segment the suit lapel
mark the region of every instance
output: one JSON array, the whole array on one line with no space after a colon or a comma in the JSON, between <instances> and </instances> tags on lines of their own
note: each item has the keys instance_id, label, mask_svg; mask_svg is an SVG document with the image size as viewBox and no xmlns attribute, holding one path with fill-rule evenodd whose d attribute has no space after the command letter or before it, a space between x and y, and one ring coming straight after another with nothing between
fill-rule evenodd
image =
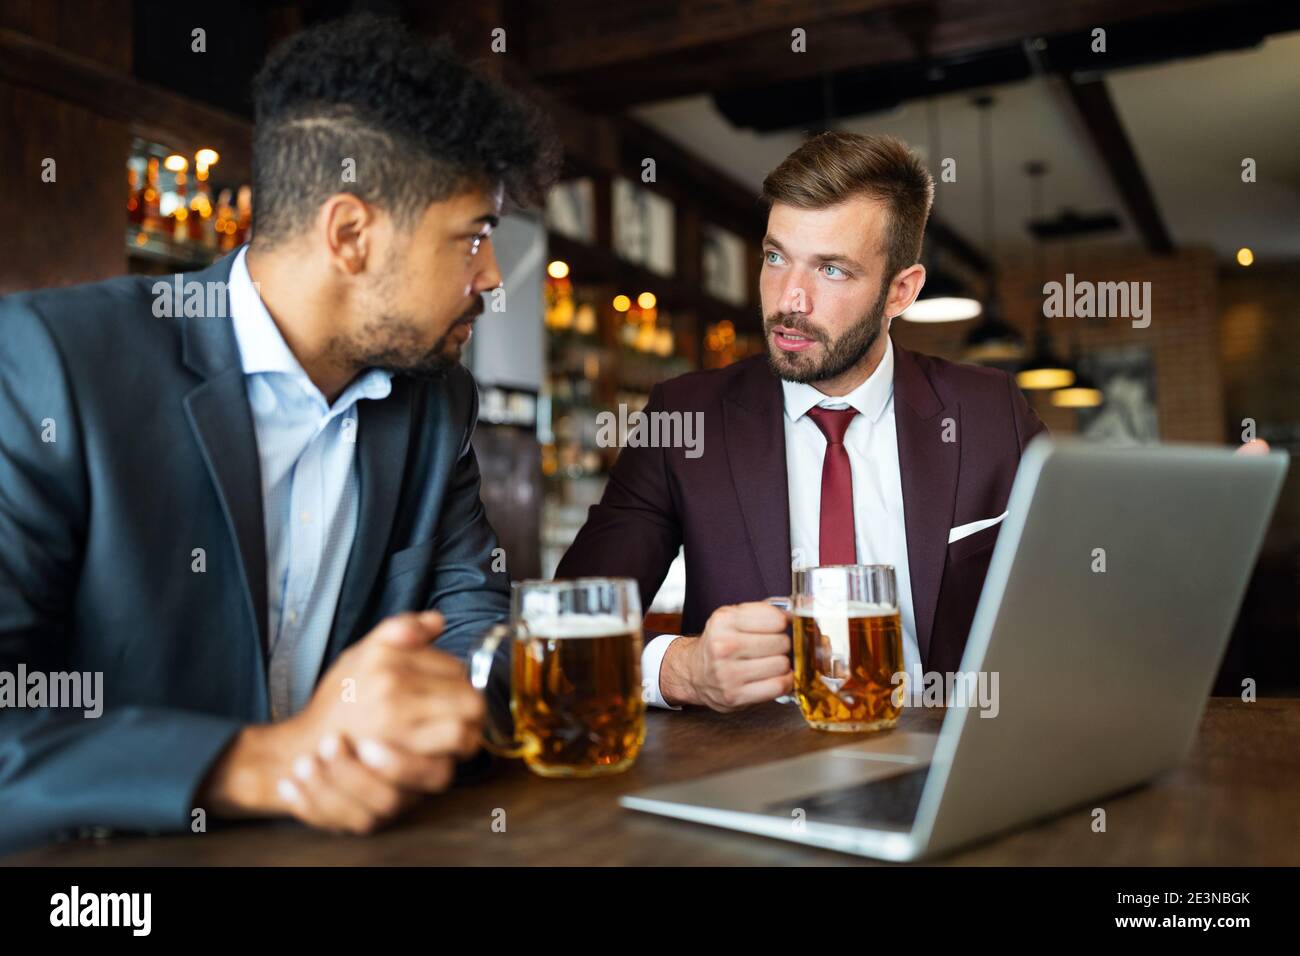
<instances>
[{"instance_id":1,"label":"suit lapel","mask_svg":"<svg viewBox=\"0 0 1300 956\"><path fill-rule=\"evenodd\" d=\"M202 453L203 459L222 506L226 524L239 553L245 602L250 618L250 631L263 651L257 658L263 661L268 646L267 573L266 543L259 458L251 409L248 402L240 356L228 310L228 296L203 294L205 309L209 302L218 304L218 315L181 316L183 361L206 380L182 399L191 428ZM227 283L234 253L202 271L181 276L182 283L198 282L205 291L211 283Z\"/></svg>"},{"instance_id":2,"label":"suit lapel","mask_svg":"<svg viewBox=\"0 0 1300 956\"><path fill-rule=\"evenodd\" d=\"M259 457L241 369L236 369L222 377L211 380L188 394L185 402L192 430L201 447L208 471L221 500L226 522L240 554L245 598L254 623L253 630L263 651L267 648L267 579L265 529L262 504Z\"/></svg>"},{"instance_id":3,"label":"suit lapel","mask_svg":"<svg viewBox=\"0 0 1300 956\"><path fill-rule=\"evenodd\" d=\"M346 569L325 660L329 662L346 647L361 618L388 548L405 470L411 427L412 382L404 376L394 375L392 393L384 399L358 402L357 461L360 500L355 538Z\"/></svg>"},{"instance_id":4,"label":"suit lapel","mask_svg":"<svg viewBox=\"0 0 1300 956\"><path fill-rule=\"evenodd\" d=\"M895 416L913 608L919 648L923 665L928 659L938 595L947 556L947 534L952 525L959 468L960 409L957 403L945 406L911 352L895 345Z\"/></svg>"},{"instance_id":5,"label":"suit lapel","mask_svg":"<svg viewBox=\"0 0 1300 956\"><path fill-rule=\"evenodd\" d=\"M738 387L723 400L724 432L730 470L750 543L766 596L788 595L791 583L791 562L787 473L782 392L778 379L768 373L765 366L755 362L742 378Z\"/></svg>"}]
</instances>

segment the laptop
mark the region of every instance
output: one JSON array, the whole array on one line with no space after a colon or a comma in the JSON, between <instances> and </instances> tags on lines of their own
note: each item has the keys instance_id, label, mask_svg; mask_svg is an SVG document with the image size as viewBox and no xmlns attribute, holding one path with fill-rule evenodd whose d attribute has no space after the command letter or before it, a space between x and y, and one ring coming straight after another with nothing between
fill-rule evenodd
<instances>
[{"instance_id":1,"label":"laptop","mask_svg":"<svg viewBox=\"0 0 1300 956\"><path fill-rule=\"evenodd\" d=\"M923 859L1139 785L1180 764L1190 749L1288 466L1286 454L1235 455L1228 449L1186 445L1110 447L1038 437L1025 449L965 647L961 672L997 674L997 711L968 697L968 706L949 707L938 734L892 730L798 757L637 792L620 799L630 809L891 861Z\"/></svg>"}]
</instances>

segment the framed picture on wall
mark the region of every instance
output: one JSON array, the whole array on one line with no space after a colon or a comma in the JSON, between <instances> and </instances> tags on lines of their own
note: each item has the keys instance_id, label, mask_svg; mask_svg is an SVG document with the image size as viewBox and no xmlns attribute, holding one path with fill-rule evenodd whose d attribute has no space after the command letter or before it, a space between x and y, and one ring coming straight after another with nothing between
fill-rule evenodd
<instances>
[{"instance_id":1,"label":"framed picture on wall","mask_svg":"<svg viewBox=\"0 0 1300 956\"><path fill-rule=\"evenodd\" d=\"M674 208L669 200L624 178L616 178L612 185L613 246L617 254L625 260L642 266L660 275L669 276L673 274L674 254Z\"/></svg>"},{"instance_id":2,"label":"framed picture on wall","mask_svg":"<svg viewBox=\"0 0 1300 956\"><path fill-rule=\"evenodd\" d=\"M1114 445L1136 445L1159 441L1158 412L1156 402L1154 356L1150 346L1121 346L1093 350L1080 357L1078 363L1082 372L1092 378L1105 397L1103 404L1095 409L1079 409L1079 434L1086 439Z\"/></svg>"},{"instance_id":3,"label":"framed picture on wall","mask_svg":"<svg viewBox=\"0 0 1300 956\"><path fill-rule=\"evenodd\" d=\"M586 243L595 242L594 187L592 180L588 178L576 178L557 183L547 195L545 219L548 228L566 237Z\"/></svg>"},{"instance_id":4,"label":"framed picture on wall","mask_svg":"<svg viewBox=\"0 0 1300 956\"><path fill-rule=\"evenodd\" d=\"M727 230L704 222L701 227L701 268L703 285L706 292L718 299L736 306L745 306L747 299L747 280L744 241L737 235Z\"/></svg>"}]
</instances>

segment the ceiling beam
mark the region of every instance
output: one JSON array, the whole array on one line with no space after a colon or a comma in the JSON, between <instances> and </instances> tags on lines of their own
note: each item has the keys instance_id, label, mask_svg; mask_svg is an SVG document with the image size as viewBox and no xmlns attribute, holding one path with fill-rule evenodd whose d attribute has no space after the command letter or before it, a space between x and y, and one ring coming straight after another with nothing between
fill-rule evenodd
<instances>
[{"instance_id":1,"label":"ceiling beam","mask_svg":"<svg viewBox=\"0 0 1300 956\"><path fill-rule=\"evenodd\" d=\"M916 0L821 0L813 5L795 0L749 0L743 3L700 0L666 3L661 0L567 0L562 4L541 2L530 5L526 14L529 69L537 75L550 77L584 72L603 66L613 66L639 59L691 52L709 44L742 42L759 33L775 31L786 36L796 27L808 28L818 22L916 4Z\"/></svg>"},{"instance_id":2,"label":"ceiling beam","mask_svg":"<svg viewBox=\"0 0 1300 956\"><path fill-rule=\"evenodd\" d=\"M821 3L811 6L771 0L729 4L700 0L679 4L642 0L610 5L606 0L578 0L579 4L536 4L521 14L527 37L524 53L527 71L557 94L592 109L614 109L687 95L768 85L883 64L962 55L1019 43L1025 37L1075 32L1100 26L1230 5L1234 0L1023 0L867 0ZM807 30L807 53L791 51L791 31L797 26ZM692 19L695 8L707 8L711 15Z\"/></svg>"},{"instance_id":3,"label":"ceiling beam","mask_svg":"<svg viewBox=\"0 0 1300 956\"><path fill-rule=\"evenodd\" d=\"M1157 254L1173 253L1174 245L1133 147L1115 108L1103 78L1084 80L1072 75L1066 79L1066 89L1092 140L1114 185L1119 193L1132 220L1150 251Z\"/></svg>"}]
</instances>

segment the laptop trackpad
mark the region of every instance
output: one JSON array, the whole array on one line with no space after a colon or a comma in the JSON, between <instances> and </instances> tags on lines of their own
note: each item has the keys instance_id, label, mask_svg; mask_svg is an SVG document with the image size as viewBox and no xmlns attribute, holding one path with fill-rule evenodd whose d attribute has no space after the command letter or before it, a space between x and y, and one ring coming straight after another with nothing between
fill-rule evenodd
<instances>
[{"instance_id":1,"label":"laptop trackpad","mask_svg":"<svg viewBox=\"0 0 1300 956\"><path fill-rule=\"evenodd\" d=\"M838 790L896 774L907 768L922 768L929 764L937 738L936 734L894 730L852 743L749 768L715 774L687 782L658 786L634 795L645 799L755 813L772 813L769 807L823 792Z\"/></svg>"},{"instance_id":2,"label":"laptop trackpad","mask_svg":"<svg viewBox=\"0 0 1300 956\"><path fill-rule=\"evenodd\" d=\"M918 809L929 767L924 766L843 787L810 793L800 798L773 802L764 808L766 813L785 816L801 811L808 822L907 829L912 825Z\"/></svg>"}]
</instances>

